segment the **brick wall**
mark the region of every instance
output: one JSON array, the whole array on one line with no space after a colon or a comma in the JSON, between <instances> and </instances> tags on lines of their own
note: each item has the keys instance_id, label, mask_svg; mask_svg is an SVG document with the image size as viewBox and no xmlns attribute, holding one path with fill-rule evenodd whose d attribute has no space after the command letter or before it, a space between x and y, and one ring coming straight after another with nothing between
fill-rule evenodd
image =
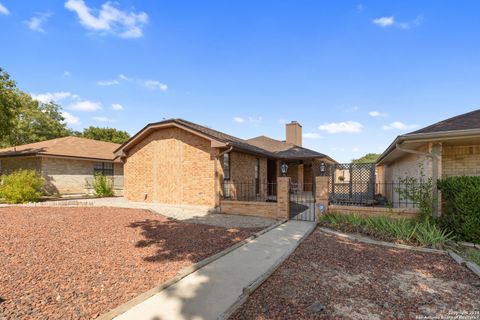
<instances>
[{"instance_id":1,"label":"brick wall","mask_svg":"<svg viewBox=\"0 0 480 320\"><path fill-rule=\"evenodd\" d=\"M124 195L129 199L135 201L142 201L172 204L186 204L215 206L215 158L209 141L179 128L165 128L153 132L128 151L127 157L124 166Z\"/></svg>"},{"instance_id":2,"label":"brick wall","mask_svg":"<svg viewBox=\"0 0 480 320\"><path fill-rule=\"evenodd\" d=\"M10 173L19 169L34 169L41 173L46 182L44 191L48 194L70 194L83 193L87 191L85 187L87 178L90 182L93 178L93 171L95 161L48 157L15 157L1 160L1 167L2 173ZM119 163L114 165L114 176L117 182L115 184L117 189L121 189L123 182L123 164Z\"/></svg>"},{"instance_id":3,"label":"brick wall","mask_svg":"<svg viewBox=\"0 0 480 320\"><path fill-rule=\"evenodd\" d=\"M473 145L469 146L443 146L442 161L442 176L446 177L449 176L480 176L480 145Z\"/></svg>"},{"instance_id":4,"label":"brick wall","mask_svg":"<svg viewBox=\"0 0 480 320\"><path fill-rule=\"evenodd\" d=\"M235 200L237 193L252 193L248 195L253 197L255 190L255 168L258 158L260 161L259 181L260 183L259 194L261 198L265 198L267 193L267 158L263 158L248 154L235 151L231 151L230 154L230 196Z\"/></svg>"},{"instance_id":5,"label":"brick wall","mask_svg":"<svg viewBox=\"0 0 480 320\"><path fill-rule=\"evenodd\" d=\"M279 213L277 206L277 203L267 202L249 202L241 201L221 200L220 207L221 213L230 214L235 214L244 215L265 217L270 218L282 218Z\"/></svg>"},{"instance_id":6,"label":"brick wall","mask_svg":"<svg viewBox=\"0 0 480 320\"><path fill-rule=\"evenodd\" d=\"M9 174L17 170L22 169L26 169L35 170L39 172L41 171L41 159L38 157L14 157L10 158L6 158L0 159L0 174Z\"/></svg>"}]
</instances>

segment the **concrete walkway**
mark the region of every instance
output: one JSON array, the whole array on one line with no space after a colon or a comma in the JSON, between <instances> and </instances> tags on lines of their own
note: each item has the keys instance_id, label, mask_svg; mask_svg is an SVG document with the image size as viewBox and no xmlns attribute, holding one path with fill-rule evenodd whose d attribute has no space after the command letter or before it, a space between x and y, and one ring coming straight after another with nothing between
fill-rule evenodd
<instances>
[{"instance_id":1,"label":"concrete walkway","mask_svg":"<svg viewBox=\"0 0 480 320\"><path fill-rule=\"evenodd\" d=\"M240 297L244 288L250 285L272 269L279 262L294 250L301 240L314 229L316 223L300 221L288 221L200 269L159 293L151 297L115 318L119 320L168 320L172 319L179 320L205 320L216 319L230 308Z\"/></svg>"}]
</instances>

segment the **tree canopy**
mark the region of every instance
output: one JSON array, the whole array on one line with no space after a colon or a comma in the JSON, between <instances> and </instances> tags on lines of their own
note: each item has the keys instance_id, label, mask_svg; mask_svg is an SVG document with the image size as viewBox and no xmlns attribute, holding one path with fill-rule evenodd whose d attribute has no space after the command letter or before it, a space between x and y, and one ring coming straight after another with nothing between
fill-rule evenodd
<instances>
[{"instance_id":1,"label":"tree canopy","mask_svg":"<svg viewBox=\"0 0 480 320\"><path fill-rule=\"evenodd\" d=\"M116 143L121 144L127 141L130 137L129 133L125 131L114 129L116 128L104 128L91 126L84 129L80 136L91 139L103 141Z\"/></svg>"},{"instance_id":2,"label":"tree canopy","mask_svg":"<svg viewBox=\"0 0 480 320\"><path fill-rule=\"evenodd\" d=\"M353 163L375 163L380 156L380 154L374 153L367 153L367 154L357 159L353 159L352 162Z\"/></svg>"},{"instance_id":3,"label":"tree canopy","mask_svg":"<svg viewBox=\"0 0 480 320\"><path fill-rule=\"evenodd\" d=\"M103 141L118 143L122 143L129 139L130 135L125 131L118 130L113 128L101 128L92 126L83 130L83 132L77 132L68 128L62 113L62 107L54 102L43 103L33 99L28 93L24 92L17 88L16 83L7 72L0 68L0 148L14 146L47 140L72 135Z\"/></svg>"}]
</instances>

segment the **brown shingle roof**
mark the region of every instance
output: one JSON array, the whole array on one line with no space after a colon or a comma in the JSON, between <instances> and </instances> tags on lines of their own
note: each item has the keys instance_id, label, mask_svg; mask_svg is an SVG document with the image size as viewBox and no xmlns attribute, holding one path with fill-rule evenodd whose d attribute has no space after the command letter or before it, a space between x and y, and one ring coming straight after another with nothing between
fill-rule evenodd
<instances>
[{"instance_id":1,"label":"brown shingle roof","mask_svg":"<svg viewBox=\"0 0 480 320\"><path fill-rule=\"evenodd\" d=\"M441 121L434 124L410 133L408 135L412 134L433 133L437 132L454 131L463 130L480 129L480 109L473 111L463 114Z\"/></svg>"},{"instance_id":2,"label":"brown shingle roof","mask_svg":"<svg viewBox=\"0 0 480 320\"><path fill-rule=\"evenodd\" d=\"M245 140L250 144L251 144L275 154L276 157L283 158L293 159L298 158L314 158L327 157L326 155L309 149L297 146L287 142L278 140L265 136L260 136L251 139Z\"/></svg>"},{"instance_id":3,"label":"brown shingle roof","mask_svg":"<svg viewBox=\"0 0 480 320\"><path fill-rule=\"evenodd\" d=\"M0 149L0 157L4 157L28 155L44 155L91 159L106 160L114 160L115 157L114 152L120 145L118 144L77 137L71 136L49 140L13 147L2 149Z\"/></svg>"},{"instance_id":4,"label":"brown shingle roof","mask_svg":"<svg viewBox=\"0 0 480 320\"><path fill-rule=\"evenodd\" d=\"M285 142L269 138L264 136L255 138L248 140L241 139L224 133L186 120L176 118L178 119L170 119L155 123L150 123L141 130L115 151L127 150L130 145L134 144L134 140L141 139L142 134L146 134L148 130L159 126L171 124L176 124L197 132L214 140L228 144L238 150L246 152L260 155L271 158L292 159L328 157L326 155L304 148L294 146Z\"/></svg>"}]
</instances>

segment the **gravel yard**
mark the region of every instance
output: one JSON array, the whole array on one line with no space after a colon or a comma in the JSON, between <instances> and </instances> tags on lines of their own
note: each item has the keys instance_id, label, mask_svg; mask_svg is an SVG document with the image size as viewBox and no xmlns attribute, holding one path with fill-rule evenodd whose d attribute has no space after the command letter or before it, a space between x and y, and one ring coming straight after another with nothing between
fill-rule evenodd
<instances>
[{"instance_id":1,"label":"gravel yard","mask_svg":"<svg viewBox=\"0 0 480 320\"><path fill-rule=\"evenodd\" d=\"M87 319L94 318L173 277L180 270L226 248L258 231L253 229L228 229L200 224L184 223L168 219L145 210L114 208L49 208L14 207L0 209L0 319Z\"/></svg>"},{"instance_id":2,"label":"gravel yard","mask_svg":"<svg viewBox=\"0 0 480 320\"><path fill-rule=\"evenodd\" d=\"M452 319L460 312L470 313L470 319L480 319L480 279L468 270L454 262L450 257L437 254L416 252L358 243L325 234L317 229L312 234L248 300L231 319L371 319L414 319L423 316L435 317L452 315ZM325 310L319 311L323 305Z\"/></svg>"}]
</instances>

